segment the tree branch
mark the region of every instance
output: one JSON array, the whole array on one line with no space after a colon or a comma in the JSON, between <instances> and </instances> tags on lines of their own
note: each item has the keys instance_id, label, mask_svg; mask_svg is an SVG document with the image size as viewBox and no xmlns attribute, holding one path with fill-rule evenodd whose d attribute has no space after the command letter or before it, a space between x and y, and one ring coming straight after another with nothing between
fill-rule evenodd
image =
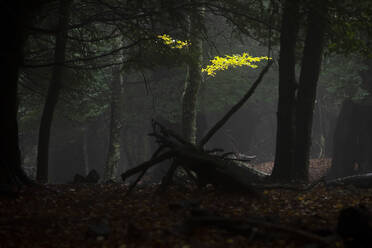
<instances>
[{"instance_id":1,"label":"tree branch","mask_svg":"<svg viewBox=\"0 0 372 248\"><path fill-rule=\"evenodd\" d=\"M218 130L228 121L233 114L239 110L250 97L254 92L257 87L272 64L273 62L271 59L266 66L261 72L259 76L253 84L248 91L239 102L236 103L225 115L222 119L215 124L201 140L198 145L199 147L203 147Z\"/></svg>"}]
</instances>

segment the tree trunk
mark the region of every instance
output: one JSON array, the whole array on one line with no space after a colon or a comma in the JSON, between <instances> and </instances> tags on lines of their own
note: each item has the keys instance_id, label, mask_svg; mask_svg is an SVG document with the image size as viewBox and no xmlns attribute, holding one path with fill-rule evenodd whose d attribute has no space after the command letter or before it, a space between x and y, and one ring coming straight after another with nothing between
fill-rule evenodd
<instances>
[{"instance_id":1,"label":"tree trunk","mask_svg":"<svg viewBox=\"0 0 372 248\"><path fill-rule=\"evenodd\" d=\"M327 122L330 122L327 117L326 119L324 114L325 110L326 102L324 102L322 97L317 97L316 104L314 108L318 110L313 112L318 114L316 119L318 124L318 148L319 146L318 158L326 158L327 148L326 144L327 140L327 129L326 131Z\"/></svg>"},{"instance_id":2,"label":"tree trunk","mask_svg":"<svg viewBox=\"0 0 372 248\"><path fill-rule=\"evenodd\" d=\"M331 178L348 176L360 173L372 172L372 155L371 151L372 147L372 108L371 99L367 99L359 103L355 103L349 100L345 100L343 104L338 118L334 136L334 140L332 162L332 166L328 176Z\"/></svg>"},{"instance_id":3,"label":"tree trunk","mask_svg":"<svg viewBox=\"0 0 372 248\"><path fill-rule=\"evenodd\" d=\"M133 154L131 153L131 149L129 149L133 146L130 143L131 139L130 138L130 132L129 134L130 129L127 127L126 129L125 127L122 133L122 137L123 141L122 140L121 146L123 146L123 155L125 156L126 160L126 164L125 164L123 169L124 171L129 169L133 167L134 164L133 159Z\"/></svg>"},{"instance_id":4,"label":"tree trunk","mask_svg":"<svg viewBox=\"0 0 372 248\"><path fill-rule=\"evenodd\" d=\"M313 114L316 95L317 84L319 76L322 57L323 42L325 34L325 30L327 22L327 1L311 1L310 11L308 17L308 22L307 35L305 43L305 47L303 53L299 87L297 96L296 115L296 131L295 154L295 163L296 167L293 172L295 173L294 178L301 181L308 181L309 155L311 144L311 137Z\"/></svg>"},{"instance_id":5,"label":"tree trunk","mask_svg":"<svg viewBox=\"0 0 372 248\"><path fill-rule=\"evenodd\" d=\"M296 39L298 31L299 11L299 5L297 0L287 0L285 2L282 17L280 47L279 72L279 96L277 116L277 127L276 148L275 163L272 174L272 178L275 180L288 181L294 178L292 174L294 168L294 153L295 131L295 92L296 88L295 69L295 57Z\"/></svg>"},{"instance_id":6,"label":"tree trunk","mask_svg":"<svg viewBox=\"0 0 372 248\"><path fill-rule=\"evenodd\" d=\"M192 58L189 61L187 67L187 76L185 84L185 89L183 94L182 105L182 132L185 139L192 143L196 144L196 127L197 105L198 94L202 81L201 67L202 59L202 40L200 36L200 31L204 16L203 10L199 10L196 6L190 13L189 20L189 39L191 43L190 48L190 53ZM190 0L190 2L195 2L192 0Z\"/></svg>"},{"instance_id":7,"label":"tree trunk","mask_svg":"<svg viewBox=\"0 0 372 248\"><path fill-rule=\"evenodd\" d=\"M113 68L113 75L111 87L111 104L110 127L110 135L109 146L106 163L104 171L104 181L115 180L120 159L120 138L122 123L121 99L122 95L122 78L120 68L118 65Z\"/></svg>"},{"instance_id":8,"label":"tree trunk","mask_svg":"<svg viewBox=\"0 0 372 248\"><path fill-rule=\"evenodd\" d=\"M88 137L89 127L88 125L82 129L83 134L82 135L82 144L84 163L84 168L85 176L87 176L89 172L90 169L89 164L89 160L88 143Z\"/></svg>"},{"instance_id":9,"label":"tree trunk","mask_svg":"<svg viewBox=\"0 0 372 248\"><path fill-rule=\"evenodd\" d=\"M361 87L367 91L368 91L369 94L372 94L372 59L370 58L369 58L364 61L364 65L366 66L366 70L363 70L359 73L361 77L362 81L362 83Z\"/></svg>"},{"instance_id":10,"label":"tree trunk","mask_svg":"<svg viewBox=\"0 0 372 248\"><path fill-rule=\"evenodd\" d=\"M18 136L17 109L18 111L17 96L17 85L19 73L19 69L23 61L23 50L24 42L27 37L25 30L25 23L29 24L32 19L32 12L42 7L43 2L37 1L3 0L1 6L6 6L6 10L2 11L0 18L3 47L0 56L2 63L0 67L1 78L0 87L0 105L2 116L0 124L0 184L8 184L12 185L23 184L29 184L32 182L26 175L21 167L21 163Z\"/></svg>"},{"instance_id":11,"label":"tree trunk","mask_svg":"<svg viewBox=\"0 0 372 248\"><path fill-rule=\"evenodd\" d=\"M60 0L59 13L59 31L56 36L54 60L55 64L53 68L52 75L41 119L39 134L38 152L37 161L37 180L41 182L48 182L48 169L49 147L51 127L55 108L57 103L62 83L62 79L64 68L66 46L68 38L67 36L70 10L72 0Z\"/></svg>"},{"instance_id":12,"label":"tree trunk","mask_svg":"<svg viewBox=\"0 0 372 248\"><path fill-rule=\"evenodd\" d=\"M332 165L329 177L342 177L354 174L353 166L356 152L355 149L357 141L356 142L356 137L353 132L355 128L353 120L353 112L355 111L355 107L353 103L349 100L345 100L342 105L338 118L333 140L334 145L333 148Z\"/></svg>"}]
</instances>

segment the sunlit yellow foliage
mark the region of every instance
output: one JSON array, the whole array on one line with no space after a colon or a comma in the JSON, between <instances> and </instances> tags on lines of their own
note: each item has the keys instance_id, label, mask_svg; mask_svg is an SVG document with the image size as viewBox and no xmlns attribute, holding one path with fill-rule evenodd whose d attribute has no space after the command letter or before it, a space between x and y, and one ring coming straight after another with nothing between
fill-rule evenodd
<instances>
[{"instance_id":1,"label":"sunlit yellow foliage","mask_svg":"<svg viewBox=\"0 0 372 248\"><path fill-rule=\"evenodd\" d=\"M164 35L158 35L157 38L161 39L165 45L166 45L173 49L181 49L190 45L190 43L189 41L185 41L177 40L173 39L173 38L166 34L162 34Z\"/></svg>"},{"instance_id":2,"label":"sunlit yellow foliage","mask_svg":"<svg viewBox=\"0 0 372 248\"><path fill-rule=\"evenodd\" d=\"M209 65L205 68L202 69L202 72L207 72L207 74L213 77L215 76L217 70L218 71L222 71L228 69L229 67L246 66L253 68L257 68L258 67L255 63L259 62L263 60L267 60L272 59L265 56L263 57L253 57L248 54L248 53L244 53L241 55L226 55L223 57L216 56L215 58L211 60L211 65Z\"/></svg>"}]
</instances>

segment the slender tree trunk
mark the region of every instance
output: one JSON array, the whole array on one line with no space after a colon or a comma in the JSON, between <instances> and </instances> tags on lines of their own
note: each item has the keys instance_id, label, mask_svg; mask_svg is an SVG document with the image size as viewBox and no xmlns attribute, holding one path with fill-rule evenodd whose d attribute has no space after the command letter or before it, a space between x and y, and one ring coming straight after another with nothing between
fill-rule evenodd
<instances>
[{"instance_id":1,"label":"slender tree trunk","mask_svg":"<svg viewBox=\"0 0 372 248\"><path fill-rule=\"evenodd\" d=\"M295 163L296 167L294 171L296 180L304 181L308 181L309 157L311 142L311 137L313 114L316 95L317 84L320 71L322 56L323 43L327 21L327 1L321 1L319 0L310 2L310 11L308 17L308 22L307 35L303 52L297 104L296 113L296 140Z\"/></svg>"},{"instance_id":2,"label":"slender tree trunk","mask_svg":"<svg viewBox=\"0 0 372 248\"><path fill-rule=\"evenodd\" d=\"M120 68L120 66L115 66L113 69L113 77L111 87L111 104L110 127L110 135L109 146L106 163L104 171L104 177L103 177L105 181L111 180L115 180L120 159L120 141L122 122L121 100L122 94L122 78Z\"/></svg>"},{"instance_id":3,"label":"slender tree trunk","mask_svg":"<svg viewBox=\"0 0 372 248\"><path fill-rule=\"evenodd\" d=\"M318 113L319 131L319 153L318 158L324 158L326 153L326 128L325 130L326 122L326 118L324 118L323 107L323 100L319 99L319 97L317 98L316 107L313 107L318 109Z\"/></svg>"},{"instance_id":4,"label":"slender tree trunk","mask_svg":"<svg viewBox=\"0 0 372 248\"><path fill-rule=\"evenodd\" d=\"M88 135L89 129L87 125L86 127L84 127L82 131L83 131L83 135L82 139L83 144L82 145L83 150L84 166L85 176L88 175L90 169L89 166L89 160L88 143Z\"/></svg>"},{"instance_id":5,"label":"slender tree trunk","mask_svg":"<svg viewBox=\"0 0 372 248\"><path fill-rule=\"evenodd\" d=\"M133 160L132 156L133 156L130 149L132 147L130 143L130 140L132 139L129 139L130 135L128 131L129 128L125 128L122 135L123 139L123 142L121 143L123 147L124 154L126 158L127 162L124 167L123 169L124 171L129 169L133 167Z\"/></svg>"},{"instance_id":6,"label":"slender tree trunk","mask_svg":"<svg viewBox=\"0 0 372 248\"><path fill-rule=\"evenodd\" d=\"M143 158L142 156L143 161L145 161L151 158L150 144L149 139L150 137L147 135L143 135L142 140L143 138Z\"/></svg>"},{"instance_id":7,"label":"slender tree trunk","mask_svg":"<svg viewBox=\"0 0 372 248\"><path fill-rule=\"evenodd\" d=\"M202 40L200 36L200 27L202 24L204 16L203 11L198 9L196 8L192 10L189 17L189 39L191 43L190 48L189 46L191 57L192 57L189 61L187 67L187 76L185 84L185 89L183 94L182 105L182 132L185 139L192 143L196 143L196 130L197 102L199 89L201 85L202 81L201 67L202 59ZM191 3L195 0L190 0Z\"/></svg>"},{"instance_id":8,"label":"slender tree trunk","mask_svg":"<svg viewBox=\"0 0 372 248\"><path fill-rule=\"evenodd\" d=\"M361 85L361 87L367 91L368 91L369 94L372 95L372 60L371 58L367 58L366 60L365 58L364 64L366 67L367 68L359 72L359 74L362 80Z\"/></svg>"},{"instance_id":9,"label":"slender tree trunk","mask_svg":"<svg viewBox=\"0 0 372 248\"><path fill-rule=\"evenodd\" d=\"M60 30L56 36L55 47L54 61L56 64L53 68L52 75L41 119L39 134L37 165L37 180L41 182L48 182L48 166L50 134L54 111L57 103L62 83L62 79L64 68L66 44L68 39L67 35L68 29L70 7L73 0L60 0L59 13L59 30Z\"/></svg>"},{"instance_id":10,"label":"slender tree trunk","mask_svg":"<svg viewBox=\"0 0 372 248\"><path fill-rule=\"evenodd\" d=\"M296 89L295 68L295 57L296 39L298 31L299 11L299 5L297 0L285 0L282 17L280 45L279 74L279 96L277 116L277 127L276 148L275 163L272 174L273 180L290 181L293 177L292 173L294 169L294 153L295 131L295 93Z\"/></svg>"}]
</instances>

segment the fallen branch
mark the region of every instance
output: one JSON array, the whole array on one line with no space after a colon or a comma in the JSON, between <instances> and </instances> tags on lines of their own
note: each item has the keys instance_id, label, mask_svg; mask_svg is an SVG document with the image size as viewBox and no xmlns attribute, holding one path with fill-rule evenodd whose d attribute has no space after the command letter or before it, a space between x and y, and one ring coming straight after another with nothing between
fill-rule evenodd
<instances>
[{"instance_id":1,"label":"fallen branch","mask_svg":"<svg viewBox=\"0 0 372 248\"><path fill-rule=\"evenodd\" d=\"M174 156L174 155L172 151L168 151L170 152L167 152L141 164L133 168L128 170L122 174L121 175L122 180L125 182L125 180L131 176L148 169L155 165L156 164L161 162Z\"/></svg>"},{"instance_id":2,"label":"fallen branch","mask_svg":"<svg viewBox=\"0 0 372 248\"><path fill-rule=\"evenodd\" d=\"M219 187L231 190L236 190L254 192L250 184L253 182L261 182L267 175L245 165L237 159L231 159L221 156L216 155L204 150L203 147L209 140L227 121L236 111L238 111L254 92L273 62L269 61L267 65L261 72L259 76L241 100L230 109L222 119L213 126L200 142L196 145L186 141L182 137L153 120L152 125L154 131L150 135L154 137L160 146L156 154L161 150L166 148L171 150L159 156L154 155L152 159L135 167L122 174L123 182L127 178L137 173L142 172L134 183L130 188L131 189L138 183L148 169L158 163L167 159L173 158L174 162L164 179L162 186L168 185L172 178L176 167L180 165L191 175L190 171L194 172L197 176L198 181L201 185L209 183Z\"/></svg>"}]
</instances>

